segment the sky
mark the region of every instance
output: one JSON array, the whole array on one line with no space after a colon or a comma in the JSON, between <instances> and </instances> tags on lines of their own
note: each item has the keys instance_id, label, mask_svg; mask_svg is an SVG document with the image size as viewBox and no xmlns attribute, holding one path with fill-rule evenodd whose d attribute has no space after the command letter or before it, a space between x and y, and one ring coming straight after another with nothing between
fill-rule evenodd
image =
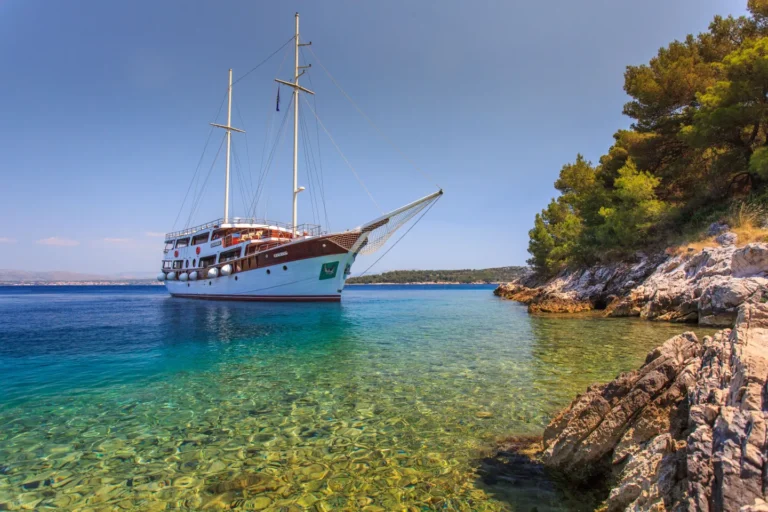
<instances>
[{"instance_id":1,"label":"sky","mask_svg":"<svg viewBox=\"0 0 768 512\"><path fill-rule=\"evenodd\" d=\"M407 236L370 270L481 268L525 264L529 231L535 214L557 193L552 186L562 166L581 153L594 162L611 147L613 133L631 123L620 111L628 99L622 89L625 66L645 63L670 41L705 30L714 15L745 15L746 0L648 0L641 2L598 0L533 2L493 1L345 1L217 2L181 0L133 2L0 0L0 190L0 269L65 270L91 273L154 272L159 268L165 232L223 217L224 150L214 159L224 135L208 123L223 122L228 68L238 79L287 42L294 32L294 12L301 12L301 40L313 45L303 50L302 64L314 64L300 81L316 93L312 106L344 156L337 150L302 99L300 108L316 165L307 166L300 155L299 184L309 189L299 196L299 222L324 223L326 211L331 230L351 229L441 187L446 194ZM275 141L291 92L281 88L281 113L275 112L276 78L291 79L290 44L233 86L233 125L247 132L233 135L232 215L246 215L269 153L273 153L256 214L290 223L292 179L292 119L288 119L283 136ZM376 125L375 130L337 88L323 67ZM377 260L381 253L359 259L352 271L357 275Z\"/></svg>"}]
</instances>

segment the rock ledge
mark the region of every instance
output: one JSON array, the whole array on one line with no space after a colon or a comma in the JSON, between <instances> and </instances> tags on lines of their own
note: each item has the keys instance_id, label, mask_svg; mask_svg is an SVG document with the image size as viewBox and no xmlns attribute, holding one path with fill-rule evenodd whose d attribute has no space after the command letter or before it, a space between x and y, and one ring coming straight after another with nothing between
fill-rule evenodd
<instances>
[{"instance_id":1,"label":"rock ledge","mask_svg":"<svg viewBox=\"0 0 768 512\"><path fill-rule=\"evenodd\" d=\"M731 326L739 308L743 303L758 302L768 297L768 243L754 243L737 249L725 232L723 239L725 245L673 257L637 255L634 261L599 265L586 269L566 270L547 282L536 282L535 276L525 276L517 281L499 286L494 293L499 296L528 304L529 312L558 313L569 313L599 309L609 316L637 316L645 319L696 323L714 326Z\"/></svg>"},{"instance_id":2,"label":"rock ledge","mask_svg":"<svg viewBox=\"0 0 768 512\"><path fill-rule=\"evenodd\" d=\"M613 484L607 503L608 510L768 511L768 438L768 391L768 304L746 304L739 309L735 326L699 341L692 332L671 338L648 354L645 364L638 370L622 374L609 384L592 386L554 419L544 432L542 462L576 482L584 482L591 478L609 478Z\"/></svg>"}]
</instances>

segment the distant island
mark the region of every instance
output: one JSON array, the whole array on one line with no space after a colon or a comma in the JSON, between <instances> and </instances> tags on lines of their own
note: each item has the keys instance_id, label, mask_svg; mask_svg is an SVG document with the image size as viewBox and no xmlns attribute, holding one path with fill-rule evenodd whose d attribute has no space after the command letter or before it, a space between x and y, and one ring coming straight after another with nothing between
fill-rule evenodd
<instances>
[{"instance_id":1,"label":"distant island","mask_svg":"<svg viewBox=\"0 0 768 512\"><path fill-rule=\"evenodd\" d=\"M486 284L508 282L513 280L528 272L528 268L519 266L504 267L483 269L437 270L400 270L349 278L346 283L352 285L359 284L466 284L481 283Z\"/></svg>"}]
</instances>

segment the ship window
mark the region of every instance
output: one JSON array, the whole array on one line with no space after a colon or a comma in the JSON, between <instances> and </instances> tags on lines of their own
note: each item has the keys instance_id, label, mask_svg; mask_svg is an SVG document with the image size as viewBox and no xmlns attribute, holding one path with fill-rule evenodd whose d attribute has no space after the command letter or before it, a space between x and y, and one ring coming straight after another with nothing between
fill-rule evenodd
<instances>
[{"instance_id":1,"label":"ship window","mask_svg":"<svg viewBox=\"0 0 768 512\"><path fill-rule=\"evenodd\" d=\"M212 240L216 240L220 239L223 233L222 231L214 231L212 235L211 241Z\"/></svg>"},{"instance_id":2,"label":"ship window","mask_svg":"<svg viewBox=\"0 0 768 512\"><path fill-rule=\"evenodd\" d=\"M215 264L216 257L214 254L213 256L209 256L207 257L201 258L199 262L199 266L202 268L210 266L214 264Z\"/></svg>"},{"instance_id":3,"label":"ship window","mask_svg":"<svg viewBox=\"0 0 768 512\"><path fill-rule=\"evenodd\" d=\"M176 242L176 249L186 247L189 245L190 238L184 238L182 239L178 239Z\"/></svg>"},{"instance_id":4,"label":"ship window","mask_svg":"<svg viewBox=\"0 0 768 512\"><path fill-rule=\"evenodd\" d=\"M192 266L193 268L196 267L196 259L193 259Z\"/></svg>"},{"instance_id":5,"label":"ship window","mask_svg":"<svg viewBox=\"0 0 768 512\"><path fill-rule=\"evenodd\" d=\"M173 261L173 269L181 269L183 265L183 260L177 260Z\"/></svg>"},{"instance_id":6,"label":"ship window","mask_svg":"<svg viewBox=\"0 0 768 512\"><path fill-rule=\"evenodd\" d=\"M172 262L169 260L165 260L167 261L163 261L163 269L170 269L171 267Z\"/></svg>"},{"instance_id":7,"label":"ship window","mask_svg":"<svg viewBox=\"0 0 768 512\"><path fill-rule=\"evenodd\" d=\"M189 262L187 259L185 263L185 268L189 268Z\"/></svg>"},{"instance_id":8,"label":"ship window","mask_svg":"<svg viewBox=\"0 0 768 512\"><path fill-rule=\"evenodd\" d=\"M173 240L167 241L166 240L165 245L164 252L168 253L167 252L174 248L174 241Z\"/></svg>"},{"instance_id":9,"label":"ship window","mask_svg":"<svg viewBox=\"0 0 768 512\"><path fill-rule=\"evenodd\" d=\"M235 259L239 258L241 253L241 247L237 248L237 249L221 253L219 257L219 263L221 263Z\"/></svg>"},{"instance_id":10,"label":"ship window","mask_svg":"<svg viewBox=\"0 0 768 512\"><path fill-rule=\"evenodd\" d=\"M209 238L210 232L208 232L201 234L197 235L192 238L192 246L197 245L205 243L207 243Z\"/></svg>"}]
</instances>

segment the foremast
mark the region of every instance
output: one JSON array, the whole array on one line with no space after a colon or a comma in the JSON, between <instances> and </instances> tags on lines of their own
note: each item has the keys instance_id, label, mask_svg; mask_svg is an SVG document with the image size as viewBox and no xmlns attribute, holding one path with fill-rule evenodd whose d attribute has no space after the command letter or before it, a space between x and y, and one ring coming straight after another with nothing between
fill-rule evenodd
<instances>
[{"instance_id":1,"label":"foremast","mask_svg":"<svg viewBox=\"0 0 768 512\"><path fill-rule=\"evenodd\" d=\"M241 133L245 133L244 130L238 129L231 126L232 89L232 69L229 69L228 98L227 125L222 125L214 123L210 123L212 126L224 129L226 130L226 161L225 184L224 220L224 224L229 223L229 201L230 179L231 136L231 132L234 131Z\"/></svg>"},{"instance_id":2,"label":"foremast","mask_svg":"<svg viewBox=\"0 0 768 512\"><path fill-rule=\"evenodd\" d=\"M295 38L294 36L295 51L294 82L289 82L278 79L274 81L293 88L294 124L293 149L293 181L292 204L292 214L293 236L297 235L298 218L297 214L298 194L305 189L298 186L298 142L299 120L299 92L303 91L313 95L315 93L299 85L299 77L305 73L304 69L311 67L311 64L306 66L300 66L299 57L299 50L301 46L308 46L312 43L300 43L299 22L299 13L295 13Z\"/></svg>"}]
</instances>

